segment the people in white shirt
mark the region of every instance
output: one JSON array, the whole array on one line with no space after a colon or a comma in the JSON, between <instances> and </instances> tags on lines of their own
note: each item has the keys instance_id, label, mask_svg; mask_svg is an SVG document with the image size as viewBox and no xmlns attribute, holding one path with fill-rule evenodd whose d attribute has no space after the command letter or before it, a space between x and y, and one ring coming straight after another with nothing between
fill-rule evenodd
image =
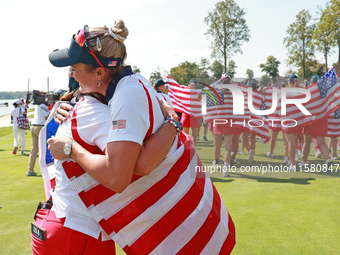
<instances>
[{"instance_id":1,"label":"people in white shirt","mask_svg":"<svg viewBox=\"0 0 340 255\"><path fill-rule=\"evenodd\" d=\"M18 117L23 115L25 113L24 112L21 107L22 103L20 99L17 99L13 104L15 108L11 110L11 122L13 125L14 145L13 154L16 154L18 149L19 139L19 135L21 139L21 148L20 146L21 155L25 155L24 148L25 150L25 142L26 130L20 129L18 128L18 124L17 119Z\"/></svg>"}]
</instances>

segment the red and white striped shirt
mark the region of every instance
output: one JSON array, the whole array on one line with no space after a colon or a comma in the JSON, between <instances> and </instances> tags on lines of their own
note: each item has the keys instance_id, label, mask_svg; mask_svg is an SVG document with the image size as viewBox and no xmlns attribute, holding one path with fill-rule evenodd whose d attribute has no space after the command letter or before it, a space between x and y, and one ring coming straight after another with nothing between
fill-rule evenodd
<instances>
[{"instance_id":1,"label":"red and white striped shirt","mask_svg":"<svg viewBox=\"0 0 340 255\"><path fill-rule=\"evenodd\" d=\"M133 176L131 183L122 193L117 194L94 180L76 163L72 161L65 161L62 165L68 178L76 189L79 196L93 217L107 234L128 254L229 254L235 245L235 228L222 200L207 173L198 170L202 165L196 153L190 137L182 133L176 138L170 151L162 163L147 176ZM116 91L111 103L111 116L114 120L123 119L125 111L112 108L115 104L115 97L122 98L128 96L129 86L136 89L137 82L144 91L143 96L139 95L141 101L133 101L134 106L141 111L140 116L144 116L147 110L148 120L142 120L143 125L146 121L150 125L142 126L143 131L138 131L130 136L131 140L138 142L151 135L150 130L156 131L164 118L158 119L158 113L154 109L159 105L152 96L154 89L137 76L133 75L124 78L123 85L118 83ZM131 128L127 120L125 129L111 129L108 141L116 141L130 138L127 130ZM101 152L97 147L86 144L77 133L77 122L72 122L72 135L80 144L92 153ZM136 134L145 135L137 138Z\"/></svg>"}]
</instances>

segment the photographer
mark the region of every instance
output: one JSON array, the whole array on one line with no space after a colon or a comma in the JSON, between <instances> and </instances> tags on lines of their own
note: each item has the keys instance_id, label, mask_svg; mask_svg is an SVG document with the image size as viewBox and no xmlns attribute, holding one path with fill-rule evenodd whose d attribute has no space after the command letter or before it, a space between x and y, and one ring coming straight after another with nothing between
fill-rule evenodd
<instances>
[{"instance_id":1,"label":"photographer","mask_svg":"<svg viewBox=\"0 0 340 255\"><path fill-rule=\"evenodd\" d=\"M36 161L37 154L39 149L38 144L38 139L40 131L44 125L47 117L49 113L49 111L45 103L40 103L35 109L34 115L34 119L31 122L31 131L32 145L32 149L29 156L29 168L26 174L28 176L34 176L38 173L34 171L34 169Z\"/></svg>"}]
</instances>

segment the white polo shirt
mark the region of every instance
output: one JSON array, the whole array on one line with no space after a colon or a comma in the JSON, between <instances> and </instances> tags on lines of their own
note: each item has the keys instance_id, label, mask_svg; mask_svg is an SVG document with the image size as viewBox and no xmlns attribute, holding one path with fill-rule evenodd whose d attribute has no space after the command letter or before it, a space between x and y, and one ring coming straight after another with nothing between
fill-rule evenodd
<instances>
[{"instance_id":1,"label":"white polo shirt","mask_svg":"<svg viewBox=\"0 0 340 255\"><path fill-rule=\"evenodd\" d=\"M154 124L152 133L156 132L160 126L164 123L164 118L156 98L157 94L149 82L142 76L137 73L123 78L118 82L115 92L109 103L111 114L111 123L109 135L107 142L120 141L131 141L142 145L147 132L150 126L149 107L147 95L143 87L143 83L149 94L152 104L153 118Z\"/></svg>"},{"instance_id":2,"label":"white polo shirt","mask_svg":"<svg viewBox=\"0 0 340 255\"><path fill-rule=\"evenodd\" d=\"M40 104L39 106L35 107L34 117L32 121L31 122L32 125L44 125L46 120L46 116L48 116L49 111L46 105L44 104Z\"/></svg>"}]
</instances>

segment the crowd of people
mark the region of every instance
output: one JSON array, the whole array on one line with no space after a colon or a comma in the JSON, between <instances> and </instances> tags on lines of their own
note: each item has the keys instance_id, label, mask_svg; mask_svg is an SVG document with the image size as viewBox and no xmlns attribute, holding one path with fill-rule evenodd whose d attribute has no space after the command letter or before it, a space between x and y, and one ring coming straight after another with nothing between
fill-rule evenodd
<instances>
[{"instance_id":1,"label":"crowd of people","mask_svg":"<svg viewBox=\"0 0 340 255\"><path fill-rule=\"evenodd\" d=\"M304 123L295 127L282 128L282 126L268 125L269 127L267 131L269 139L269 150L265 155L270 159L274 159L274 152L278 135L282 132L284 147L284 163L288 166L290 171L296 171L297 165L304 167L308 165L307 160L310 154L311 142L313 141L315 148L315 157L321 157L321 154L325 159L325 164L329 170L332 165L332 160L338 160L337 152L338 144L339 131L334 132L330 132L330 126L336 123L340 124L340 117L334 117L338 114L332 113L331 115L327 114L321 118L312 118L308 124ZM223 177L229 177L228 168L236 163L236 156L238 152L242 155L248 153L248 162L252 163L254 159L256 146L256 134L251 129L239 124L234 125L214 123L214 125L211 121L206 123L212 134L215 151L213 157L212 165L217 169L223 169ZM293 74L285 81L275 84L280 88L288 87L291 88L298 88L305 87L305 84L299 84L297 75ZM183 123L188 119L192 121L185 126L192 128L192 139L196 141L198 122L194 114L185 113L185 118L181 118ZM246 85L254 91L261 91L263 103L265 101L265 94L267 87L262 87L255 81L251 81ZM318 86L319 76L313 76L307 86ZM221 78L217 83L228 84L231 82L226 80L229 78L227 74L222 74ZM224 141L225 152L222 163L220 159L222 143ZM225 89L224 94L225 98L232 93L226 91ZM196 87L191 87L193 82L190 81L188 88L196 89ZM242 134L241 147L239 150L239 139ZM189 128L184 128L183 131L189 134ZM329 139L329 145L325 144L327 136ZM224 114L219 115L215 114L217 119ZM196 95L200 99L200 91ZM176 99L175 91L172 96ZM328 124L329 120L333 122ZM205 129L205 137L207 132ZM223 166L218 168L221 164ZM272 84L268 87L271 88ZM301 159L303 160L297 163Z\"/></svg>"}]
</instances>

